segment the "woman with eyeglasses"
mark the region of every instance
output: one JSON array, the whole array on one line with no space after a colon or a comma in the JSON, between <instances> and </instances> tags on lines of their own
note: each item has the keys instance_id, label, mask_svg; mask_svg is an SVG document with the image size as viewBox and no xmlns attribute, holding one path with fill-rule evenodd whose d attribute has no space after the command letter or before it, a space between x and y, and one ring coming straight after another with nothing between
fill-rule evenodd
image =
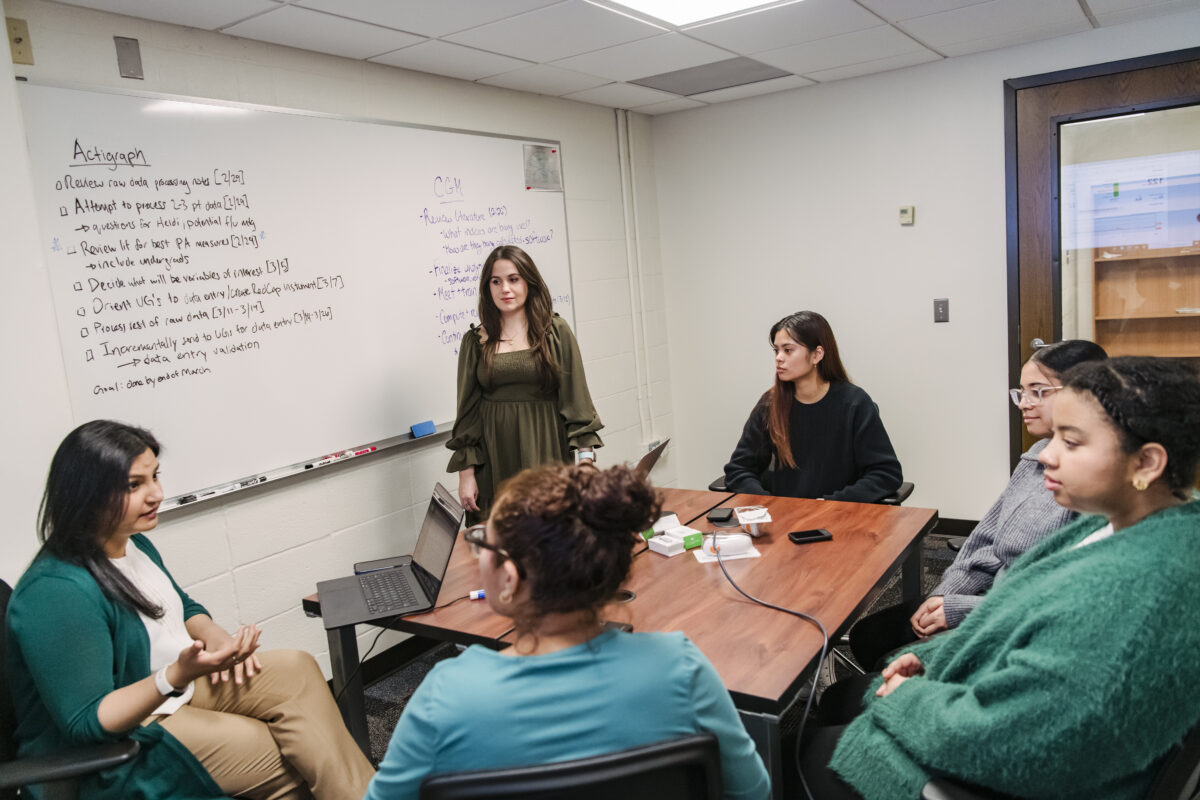
<instances>
[{"instance_id":1,"label":"woman with eyeglasses","mask_svg":"<svg viewBox=\"0 0 1200 800\"><path fill-rule=\"evenodd\" d=\"M1061 374L1077 364L1106 358L1106 353L1100 346L1086 340L1066 340L1038 349L1021 370L1020 387L1009 390L1012 401L1020 410L1028 433L1040 439L1022 456L1003 493L971 532L954 561L943 574L941 582L923 602L894 606L860 620L850 631L851 648L860 666L873 668L889 651L956 626L979 604L998 576L1019 556L1078 515L1056 503L1043 484L1043 466L1037 460L1052 434L1055 396L1061 388Z\"/></svg>"},{"instance_id":2,"label":"woman with eyeglasses","mask_svg":"<svg viewBox=\"0 0 1200 800\"><path fill-rule=\"evenodd\" d=\"M680 633L629 633L605 627L600 611L613 600L631 567L637 532L647 529L657 517L660 505L651 486L626 466L601 470L589 465L549 465L521 472L503 485L486 524L469 529L465 535L477 553L480 581L492 610L514 621L513 645L499 653L477 645L433 668L406 706L378 772L367 791L367 800L416 799L422 780L429 774L548 763L592 756L701 732L713 732L719 741L725 798L766 798L770 792L767 774L718 674L702 653Z\"/></svg>"},{"instance_id":3,"label":"woman with eyeglasses","mask_svg":"<svg viewBox=\"0 0 1200 800\"><path fill-rule=\"evenodd\" d=\"M827 319L814 311L800 311L777 322L771 329L769 339L775 355L775 381L750 413L740 438L724 470L727 490L755 494L861 502L877 502L896 490L902 482L901 467L874 402L863 389L851 383L840 358L836 340Z\"/></svg>"},{"instance_id":4,"label":"woman with eyeglasses","mask_svg":"<svg viewBox=\"0 0 1200 800\"><path fill-rule=\"evenodd\" d=\"M1200 652L1200 502L1193 488L1200 459L1200 379L1194 366L1174 359L1124 357L1078 364L1059 379L1055 402L1053 439L1039 453L1045 489L1058 503L1083 515L1018 559L964 622L950 632L909 647L889 664L863 698L865 706L848 724L816 728L809 738L800 767L824 800L917 798L931 776L949 777L1009 796L1093 800L1130 800L1146 797L1161 763L1200 719L1200 683L1194 679L1196 653Z\"/></svg>"}]
</instances>

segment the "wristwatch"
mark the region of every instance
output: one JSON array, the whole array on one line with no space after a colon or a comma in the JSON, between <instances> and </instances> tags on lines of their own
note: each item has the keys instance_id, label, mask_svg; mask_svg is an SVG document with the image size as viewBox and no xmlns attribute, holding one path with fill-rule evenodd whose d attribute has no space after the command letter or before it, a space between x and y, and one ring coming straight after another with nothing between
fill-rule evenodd
<instances>
[{"instance_id":1,"label":"wristwatch","mask_svg":"<svg viewBox=\"0 0 1200 800\"><path fill-rule=\"evenodd\" d=\"M179 689L173 686L169 681L166 674L168 666L165 666L155 673L155 684L158 691L163 697L181 697L184 693L185 689Z\"/></svg>"}]
</instances>

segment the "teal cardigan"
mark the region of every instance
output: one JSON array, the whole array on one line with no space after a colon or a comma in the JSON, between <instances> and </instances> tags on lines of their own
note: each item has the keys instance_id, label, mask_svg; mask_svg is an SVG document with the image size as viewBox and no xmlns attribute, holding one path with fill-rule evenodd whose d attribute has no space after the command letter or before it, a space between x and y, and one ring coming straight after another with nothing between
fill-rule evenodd
<instances>
[{"instance_id":1,"label":"teal cardigan","mask_svg":"<svg viewBox=\"0 0 1200 800\"><path fill-rule=\"evenodd\" d=\"M929 776L942 773L1023 798L1143 798L1162 758L1200 719L1200 684L1194 672L1200 647L1200 501L1156 513L1104 540L1073 550L1075 545L1107 522L1100 517L1086 517L1066 526L1019 559L958 628L910 648L926 666L924 675L907 680L885 699L866 693L866 710L845 729L830 765L868 800L916 799Z\"/></svg>"},{"instance_id":2,"label":"teal cardigan","mask_svg":"<svg viewBox=\"0 0 1200 800\"><path fill-rule=\"evenodd\" d=\"M85 568L69 564L42 551L20 579L12 595L7 613L6 666L18 724L15 734L20 755L42 755L85 744L102 742L127 736L139 741L142 749L133 762L86 780L80 789L83 797L107 800L223 797L222 792L196 758L157 723L138 727L120 736L107 732L98 721L98 706L106 694L149 676L149 638L142 620L135 612L107 598ZM137 534L130 540L167 573L159 554L146 537ZM207 612L170 579L183 602L185 619ZM35 797L41 797L37 787L31 787Z\"/></svg>"}]
</instances>

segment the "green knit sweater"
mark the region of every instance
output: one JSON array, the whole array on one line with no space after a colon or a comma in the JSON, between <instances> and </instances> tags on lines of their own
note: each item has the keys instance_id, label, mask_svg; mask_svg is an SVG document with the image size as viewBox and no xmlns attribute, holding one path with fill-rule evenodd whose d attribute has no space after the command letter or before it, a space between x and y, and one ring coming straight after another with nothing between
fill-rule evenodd
<instances>
[{"instance_id":1,"label":"green knit sweater","mask_svg":"<svg viewBox=\"0 0 1200 800\"><path fill-rule=\"evenodd\" d=\"M16 736L20 755L45 755L79 745L117 739L100 725L97 712L104 695L149 676L149 636L138 614L108 599L88 572L43 552L34 561L14 588L7 615L6 664L18 722ZM141 750L133 762L84 781L80 796L100 800L211 798L224 796L198 760L156 722L124 734L141 742ZM160 555L146 537L137 534L130 540L164 570ZM183 602L185 619L207 611L171 581ZM35 797L41 797L38 787L32 787Z\"/></svg>"},{"instance_id":2,"label":"green knit sweater","mask_svg":"<svg viewBox=\"0 0 1200 800\"><path fill-rule=\"evenodd\" d=\"M885 699L867 692L867 709L844 731L830 766L868 800L918 798L923 784L934 774L949 775L1012 795L1035 798L1142 798L1164 754L1200 719L1200 684L1194 673L1200 646L1200 500L1155 514L1103 540L1075 549L1075 545L1107 522L1099 517L1085 517L1067 526L1019 559L958 628L910 648L926 666L924 675L907 680Z\"/></svg>"}]
</instances>

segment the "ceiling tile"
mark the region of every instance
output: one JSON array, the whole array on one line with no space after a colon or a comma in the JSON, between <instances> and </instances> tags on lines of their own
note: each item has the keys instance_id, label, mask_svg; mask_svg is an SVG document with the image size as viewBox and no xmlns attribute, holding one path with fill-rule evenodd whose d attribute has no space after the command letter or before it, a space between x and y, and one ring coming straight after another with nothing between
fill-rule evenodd
<instances>
[{"instance_id":1,"label":"ceiling tile","mask_svg":"<svg viewBox=\"0 0 1200 800\"><path fill-rule=\"evenodd\" d=\"M804 0L798 2L713 23L703 24L684 29L687 35L744 54L773 49L881 25L880 19L851 0Z\"/></svg>"},{"instance_id":2,"label":"ceiling tile","mask_svg":"<svg viewBox=\"0 0 1200 800\"><path fill-rule=\"evenodd\" d=\"M1115 25L1183 11L1196 11L1200 6L1195 0L1089 0L1089 6L1096 20L1103 26Z\"/></svg>"},{"instance_id":3,"label":"ceiling tile","mask_svg":"<svg viewBox=\"0 0 1200 800\"><path fill-rule=\"evenodd\" d=\"M546 65L536 65L478 80L479 83L541 94L558 96L591 88L609 83L606 79Z\"/></svg>"},{"instance_id":4,"label":"ceiling tile","mask_svg":"<svg viewBox=\"0 0 1200 800\"><path fill-rule=\"evenodd\" d=\"M893 22L961 8L968 6L990 2L990 0L857 0L860 4L874 12L886 21Z\"/></svg>"},{"instance_id":5,"label":"ceiling tile","mask_svg":"<svg viewBox=\"0 0 1200 800\"><path fill-rule=\"evenodd\" d=\"M438 0L434 2L398 2L391 0L297 0L300 6L321 10L347 17L432 37L440 36L491 22L553 4L561 0Z\"/></svg>"},{"instance_id":6,"label":"ceiling tile","mask_svg":"<svg viewBox=\"0 0 1200 800\"><path fill-rule=\"evenodd\" d=\"M1066 22L1046 27L1029 28L1010 32L999 32L991 35L941 46L937 49L944 55L951 57L975 53L1055 38L1092 29L1091 23L1085 20L1084 22Z\"/></svg>"},{"instance_id":7,"label":"ceiling tile","mask_svg":"<svg viewBox=\"0 0 1200 800\"><path fill-rule=\"evenodd\" d=\"M616 82L674 71L730 58L732 54L727 51L677 33L664 34L556 61L555 65L606 77Z\"/></svg>"},{"instance_id":8,"label":"ceiling tile","mask_svg":"<svg viewBox=\"0 0 1200 800\"><path fill-rule=\"evenodd\" d=\"M576 100L589 103L618 108L630 109L634 107L669 101L678 97L669 93L623 83L613 83L598 87L565 95L565 99Z\"/></svg>"},{"instance_id":9,"label":"ceiling tile","mask_svg":"<svg viewBox=\"0 0 1200 800\"><path fill-rule=\"evenodd\" d=\"M807 73L808 77L821 83L869 74L873 74L939 60L943 57L929 50L921 50L899 55L821 71Z\"/></svg>"},{"instance_id":10,"label":"ceiling tile","mask_svg":"<svg viewBox=\"0 0 1200 800\"><path fill-rule=\"evenodd\" d=\"M663 33L664 29L579 0L568 0L558 4L447 36L447 40L485 50L541 63L553 61Z\"/></svg>"},{"instance_id":11,"label":"ceiling tile","mask_svg":"<svg viewBox=\"0 0 1200 800\"><path fill-rule=\"evenodd\" d=\"M374 62L472 81L529 66L527 62L450 43L436 40L430 40L369 59Z\"/></svg>"},{"instance_id":12,"label":"ceiling tile","mask_svg":"<svg viewBox=\"0 0 1200 800\"><path fill-rule=\"evenodd\" d=\"M422 41L422 37L294 6L282 6L273 11L224 29L223 33L319 52L360 59L387 52Z\"/></svg>"},{"instance_id":13,"label":"ceiling tile","mask_svg":"<svg viewBox=\"0 0 1200 800\"><path fill-rule=\"evenodd\" d=\"M998 41L1009 35L1040 29L1047 29L1069 23L1083 25L1076 30L1083 30L1092 27L1077 0L990 0L986 2L903 21L899 26L929 47L947 54L951 45L985 39ZM967 52L992 48L980 47ZM1035 38L1050 38L1044 35Z\"/></svg>"},{"instance_id":14,"label":"ceiling tile","mask_svg":"<svg viewBox=\"0 0 1200 800\"><path fill-rule=\"evenodd\" d=\"M707 104L699 102L686 98L679 98L679 99L638 107L630 110L649 115L657 115L696 108L705 107Z\"/></svg>"},{"instance_id":15,"label":"ceiling tile","mask_svg":"<svg viewBox=\"0 0 1200 800\"><path fill-rule=\"evenodd\" d=\"M924 50L919 44L890 26L882 25L871 29L755 54L753 58L799 75Z\"/></svg>"},{"instance_id":16,"label":"ceiling tile","mask_svg":"<svg viewBox=\"0 0 1200 800\"><path fill-rule=\"evenodd\" d=\"M265 0L207 0L203 3L192 0L66 0L66 4L135 17L191 27L213 30L253 16L269 9L277 9L279 4Z\"/></svg>"},{"instance_id":17,"label":"ceiling tile","mask_svg":"<svg viewBox=\"0 0 1200 800\"><path fill-rule=\"evenodd\" d=\"M813 85L813 81L794 75L783 77L699 94L691 95L690 99L711 103L723 102Z\"/></svg>"}]
</instances>

